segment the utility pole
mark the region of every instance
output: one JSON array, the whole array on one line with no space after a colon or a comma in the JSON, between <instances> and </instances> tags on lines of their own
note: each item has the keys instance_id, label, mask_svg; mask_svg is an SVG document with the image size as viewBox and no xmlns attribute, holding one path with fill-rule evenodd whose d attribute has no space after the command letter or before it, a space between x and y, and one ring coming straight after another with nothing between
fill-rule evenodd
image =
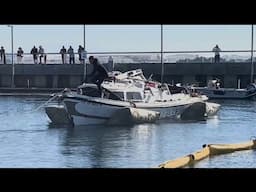
<instances>
[{"instance_id":1,"label":"utility pole","mask_svg":"<svg viewBox=\"0 0 256 192\"><path fill-rule=\"evenodd\" d=\"M7 26L11 28L11 45L12 55L11 59L12 63L12 78L11 87L14 88L15 86L14 80L15 74L14 62L14 58L13 43L13 25L9 25Z\"/></svg>"},{"instance_id":2,"label":"utility pole","mask_svg":"<svg viewBox=\"0 0 256 192\"><path fill-rule=\"evenodd\" d=\"M254 70L253 57L253 25L252 23L252 27L251 30L252 28L251 35L251 83L255 82L254 81L254 76L253 78L254 74Z\"/></svg>"},{"instance_id":3,"label":"utility pole","mask_svg":"<svg viewBox=\"0 0 256 192\"><path fill-rule=\"evenodd\" d=\"M161 83L163 83L164 70L163 55L163 26L161 23Z\"/></svg>"},{"instance_id":4,"label":"utility pole","mask_svg":"<svg viewBox=\"0 0 256 192\"><path fill-rule=\"evenodd\" d=\"M84 71L83 81L86 82L86 76L87 72L86 61L85 62L86 58L87 53L86 55L85 41L85 23L83 26L83 43L84 51L82 56L83 56Z\"/></svg>"},{"instance_id":5,"label":"utility pole","mask_svg":"<svg viewBox=\"0 0 256 192\"><path fill-rule=\"evenodd\" d=\"M84 43L83 46L85 50L85 23L83 26L83 39Z\"/></svg>"}]
</instances>

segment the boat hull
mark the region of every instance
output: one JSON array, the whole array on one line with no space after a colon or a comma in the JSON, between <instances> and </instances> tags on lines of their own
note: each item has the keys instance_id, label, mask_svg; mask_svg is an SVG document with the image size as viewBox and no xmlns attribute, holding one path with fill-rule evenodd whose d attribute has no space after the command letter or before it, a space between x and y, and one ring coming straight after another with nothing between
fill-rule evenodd
<instances>
[{"instance_id":1,"label":"boat hull","mask_svg":"<svg viewBox=\"0 0 256 192\"><path fill-rule=\"evenodd\" d=\"M141 103L131 103L123 101L108 100L99 98L95 99L87 96L66 96L63 101L66 109L72 118L74 125L78 125L107 124L117 113L125 108L135 108L147 110L149 115L150 111L157 112L159 113L159 118L155 119L175 119L180 118L183 113L188 109L192 107L196 103L203 103L199 101L192 100L185 103L177 102L161 102L153 104ZM202 110L205 110L205 106L202 105Z\"/></svg>"},{"instance_id":2,"label":"boat hull","mask_svg":"<svg viewBox=\"0 0 256 192\"><path fill-rule=\"evenodd\" d=\"M63 105L49 105L45 107L45 111L49 118L53 124L71 124L72 122L72 121Z\"/></svg>"}]
</instances>

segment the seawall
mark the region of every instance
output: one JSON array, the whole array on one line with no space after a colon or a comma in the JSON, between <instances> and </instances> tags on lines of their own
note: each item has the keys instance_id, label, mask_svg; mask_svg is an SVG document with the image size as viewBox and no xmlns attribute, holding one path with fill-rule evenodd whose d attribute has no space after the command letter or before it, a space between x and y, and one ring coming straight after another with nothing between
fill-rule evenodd
<instances>
[{"instance_id":1,"label":"seawall","mask_svg":"<svg viewBox=\"0 0 256 192\"><path fill-rule=\"evenodd\" d=\"M224 87L232 87L237 88L240 81L241 88L246 87L250 81L251 67L251 62L236 63L226 62L224 63L165 63L164 68L164 82L173 83L181 83L185 84L196 83L204 87L209 79L216 77L222 80ZM78 64L14 64L14 84L16 88L74 88L81 84L84 78L84 65ZM153 74L153 79L160 81L161 77L161 63L115 63L114 70L118 70L123 72L129 70L142 68L146 78ZM0 64L0 88L7 88L12 86L12 72L13 66L10 64ZM92 70L92 65L86 64L87 74L90 74ZM105 64L108 69L110 67Z\"/></svg>"}]
</instances>

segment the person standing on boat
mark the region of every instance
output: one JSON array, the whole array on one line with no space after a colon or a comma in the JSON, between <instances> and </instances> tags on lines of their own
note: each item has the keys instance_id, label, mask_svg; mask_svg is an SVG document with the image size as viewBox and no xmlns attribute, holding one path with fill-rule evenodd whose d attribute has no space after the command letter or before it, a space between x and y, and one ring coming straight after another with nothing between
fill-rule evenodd
<instances>
[{"instance_id":1,"label":"person standing on boat","mask_svg":"<svg viewBox=\"0 0 256 192\"><path fill-rule=\"evenodd\" d=\"M219 53L221 50L218 46L217 44L213 49L212 51L215 52L215 63L219 63L220 61L220 53Z\"/></svg>"},{"instance_id":2,"label":"person standing on boat","mask_svg":"<svg viewBox=\"0 0 256 192\"><path fill-rule=\"evenodd\" d=\"M90 56L89 59L89 63L92 64L93 64L93 72L88 76L93 76L92 78L92 82L96 84L97 84L99 90L101 91L101 85L104 80L104 79L108 78L108 71L106 69L103 65L99 63L98 59L93 57L94 56Z\"/></svg>"}]
</instances>

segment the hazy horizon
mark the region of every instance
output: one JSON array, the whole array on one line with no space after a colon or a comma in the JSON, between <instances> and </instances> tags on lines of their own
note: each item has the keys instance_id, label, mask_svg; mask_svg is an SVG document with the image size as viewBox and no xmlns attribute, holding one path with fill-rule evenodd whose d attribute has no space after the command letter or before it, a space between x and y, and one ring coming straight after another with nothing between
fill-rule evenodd
<instances>
[{"instance_id":1,"label":"hazy horizon","mask_svg":"<svg viewBox=\"0 0 256 192\"><path fill-rule=\"evenodd\" d=\"M222 50L251 50L251 25L163 25L163 32L164 44L163 42L164 51L210 51L217 43ZM107 51L111 52L118 51L161 51L160 25L85 25L85 32L86 50L89 52L100 52ZM18 47L22 47L25 53L29 53L34 45L38 46L42 45L46 52L58 52L64 44L67 49L71 44L75 51L77 51L79 45L83 45L83 25L13 25L14 33L14 52L16 52ZM4 46L7 53L11 53L11 28L6 25L0 25L0 46ZM212 52L205 54L201 54L199 55L211 56ZM249 54L247 53L234 53L240 55Z\"/></svg>"}]
</instances>

